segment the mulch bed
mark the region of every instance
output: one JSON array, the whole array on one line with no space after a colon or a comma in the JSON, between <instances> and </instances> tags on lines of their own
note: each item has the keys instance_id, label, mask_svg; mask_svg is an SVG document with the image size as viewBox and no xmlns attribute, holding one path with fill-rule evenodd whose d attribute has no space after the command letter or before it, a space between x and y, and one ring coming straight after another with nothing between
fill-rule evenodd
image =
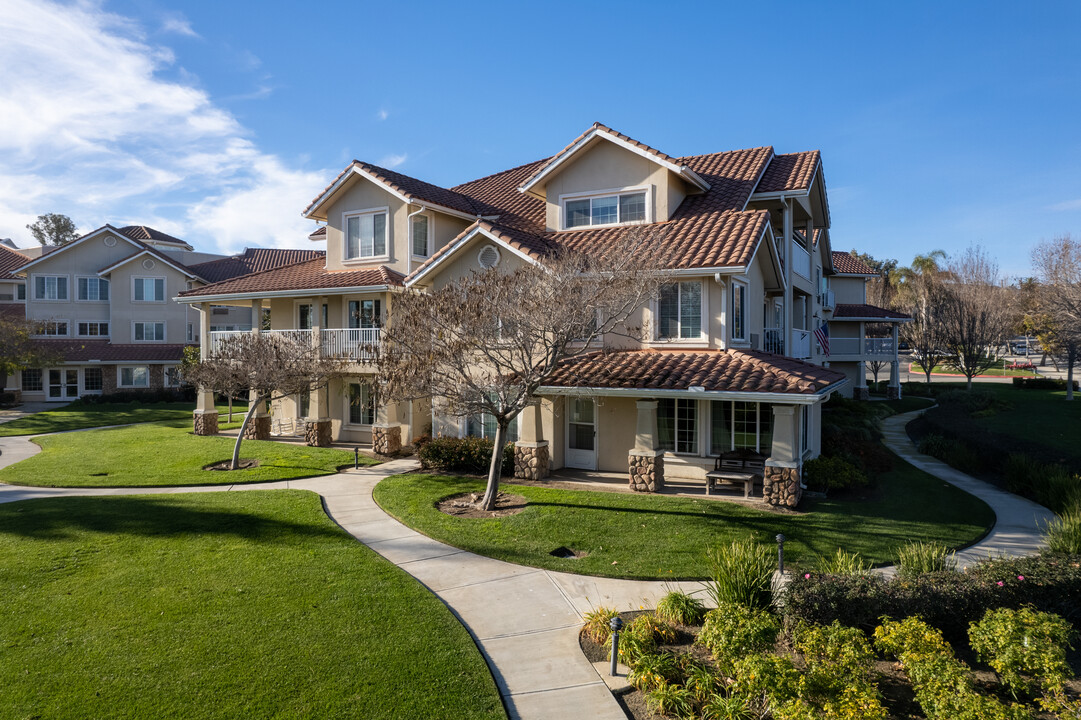
<instances>
[{"instance_id":1,"label":"mulch bed","mask_svg":"<svg viewBox=\"0 0 1081 720\"><path fill-rule=\"evenodd\" d=\"M440 512L457 517L471 519L487 519L507 517L521 512L528 505L525 496L501 492L497 494L495 511L482 510L478 505L483 497L481 493L461 493L442 499L436 506Z\"/></svg>"}]
</instances>

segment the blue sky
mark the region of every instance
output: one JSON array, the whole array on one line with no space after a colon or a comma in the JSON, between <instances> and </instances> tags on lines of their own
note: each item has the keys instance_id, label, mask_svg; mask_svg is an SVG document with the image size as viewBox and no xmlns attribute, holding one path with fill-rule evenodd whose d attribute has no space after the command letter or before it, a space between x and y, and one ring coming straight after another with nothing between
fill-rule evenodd
<instances>
[{"instance_id":1,"label":"blue sky","mask_svg":"<svg viewBox=\"0 0 1081 720\"><path fill-rule=\"evenodd\" d=\"M355 156L443 185L450 185L553 154L597 119L674 156L772 144L779 153L821 148L832 210L834 246L901 260L938 247L954 253L973 243L984 244L1008 275L1026 275L1031 245L1066 232L1081 234L1081 61L1075 35L1081 21L1080 3L598 3L423 3L322 2L317 4L138 0L76 4L36 0L7 0L0 9L0 234L28 244L25 224L42 212L65 212L86 230L106 222L151 224L209 250L237 250L250 245L309 246L300 210Z\"/></svg>"}]
</instances>

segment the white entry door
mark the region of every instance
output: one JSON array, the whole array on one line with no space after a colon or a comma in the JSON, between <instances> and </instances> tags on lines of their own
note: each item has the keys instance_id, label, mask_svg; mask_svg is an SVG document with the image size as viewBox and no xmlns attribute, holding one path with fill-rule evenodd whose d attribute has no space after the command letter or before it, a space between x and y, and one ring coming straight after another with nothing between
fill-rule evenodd
<instances>
[{"instance_id":1,"label":"white entry door","mask_svg":"<svg viewBox=\"0 0 1081 720\"><path fill-rule=\"evenodd\" d=\"M567 402L567 438L566 467L594 470L597 466L596 437L596 405L594 399L568 397Z\"/></svg>"},{"instance_id":2,"label":"white entry door","mask_svg":"<svg viewBox=\"0 0 1081 720\"><path fill-rule=\"evenodd\" d=\"M79 398L78 369L49 369L48 374L48 381L47 397L48 401L69 401Z\"/></svg>"}]
</instances>

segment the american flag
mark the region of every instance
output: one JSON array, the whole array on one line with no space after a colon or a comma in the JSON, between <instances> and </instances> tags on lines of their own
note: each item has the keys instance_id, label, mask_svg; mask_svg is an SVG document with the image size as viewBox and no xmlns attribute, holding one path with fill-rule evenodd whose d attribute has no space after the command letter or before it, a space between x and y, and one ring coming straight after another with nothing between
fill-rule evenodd
<instances>
[{"instance_id":1,"label":"american flag","mask_svg":"<svg viewBox=\"0 0 1081 720\"><path fill-rule=\"evenodd\" d=\"M815 330L814 334L825 356L829 356L830 354L829 331L827 323L823 323L820 327Z\"/></svg>"}]
</instances>

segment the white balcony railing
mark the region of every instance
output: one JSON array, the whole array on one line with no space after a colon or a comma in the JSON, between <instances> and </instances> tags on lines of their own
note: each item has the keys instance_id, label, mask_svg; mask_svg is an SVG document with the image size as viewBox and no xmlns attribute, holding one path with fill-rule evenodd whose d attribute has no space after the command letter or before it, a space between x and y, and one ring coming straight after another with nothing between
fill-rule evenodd
<instances>
[{"instance_id":1,"label":"white balcony railing","mask_svg":"<svg viewBox=\"0 0 1081 720\"><path fill-rule=\"evenodd\" d=\"M215 355L219 351L222 341L229 337L242 334L246 331L210 331L208 343L209 347L203 350L207 357Z\"/></svg>"},{"instance_id":2,"label":"white balcony railing","mask_svg":"<svg viewBox=\"0 0 1081 720\"><path fill-rule=\"evenodd\" d=\"M792 337L791 350L788 356L799 359L807 359L811 357L811 333L809 330L797 329L792 329Z\"/></svg>"},{"instance_id":3,"label":"white balcony railing","mask_svg":"<svg viewBox=\"0 0 1081 720\"><path fill-rule=\"evenodd\" d=\"M846 356L880 358L891 358L896 356L897 348L892 338L831 338L830 344L831 356Z\"/></svg>"},{"instance_id":4,"label":"white balcony railing","mask_svg":"<svg viewBox=\"0 0 1081 720\"><path fill-rule=\"evenodd\" d=\"M380 340L380 328L357 328L355 329L322 329L322 351L324 356L349 360L355 362L362 362L370 360L374 357L374 350L378 347Z\"/></svg>"},{"instance_id":5,"label":"white balcony railing","mask_svg":"<svg viewBox=\"0 0 1081 720\"><path fill-rule=\"evenodd\" d=\"M831 290L826 290L820 294L820 302L824 310L833 310L835 307L835 293Z\"/></svg>"},{"instance_id":6,"label":"white balcony railing","mask_svg":"<svg viewBox=\"0 0 1081 720\"><path fill-rule=\"evenodd\" d=\"M794 240L791 242L792 252L792 270L809 281L811 277L811 263L810 252Z\"/></svg>"},{"instance_id":7,"label":"white balcony railing","mask_svg":"<svg viewBox=\"0 0 1081 720\"><path fill-rule=\"evenodd\" d=\"M766 352L780 355L784 355L785 351L784 332L784 328L764 328L763 333L763 345L762 349Z\"/></svg>"},{"instance_id":8,"label":"white balcony railing","mask_svg":"<svg viewBox=\"0 0 1081 720\"><path fill-rule=\"evenodd\" d=\"M209 331L209 348L206 349L208 357L216 355L220 351L223 341L232 336L250 334L252 330L236 330L232 331ZM311 330L302 330L291 329L287 330L277 330L263 331L263 334L273 337L285 338L298 343L310 345L312 341L311 336Z\"/></svg>"}]
</instances>

